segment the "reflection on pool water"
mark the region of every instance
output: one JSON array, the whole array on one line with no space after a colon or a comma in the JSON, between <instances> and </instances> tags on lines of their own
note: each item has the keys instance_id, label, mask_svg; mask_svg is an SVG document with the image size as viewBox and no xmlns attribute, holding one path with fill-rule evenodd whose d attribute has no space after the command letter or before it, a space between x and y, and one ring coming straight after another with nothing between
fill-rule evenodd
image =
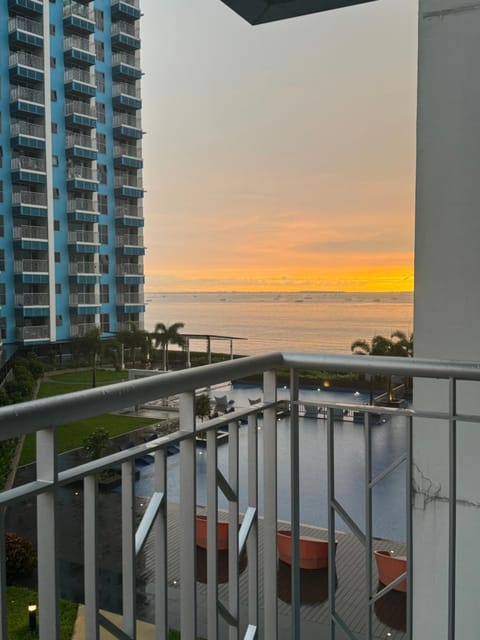
<instances>
[{"instance_id":1,"label":"reflection on pool water","mask_svg":"<svg viewBox=\"0 0 480 640\"><path fill-rule=\"evenodd\" d=\"M326 424L324 419L299 418L300 445L300 519L302 523L326 527L328 519L327 506L327 489ZM337 421L335 425L335 476L336 498L360 527L364 528L364 507L365 503L364 432L362 424L346 421ZM373 495L374 536L397 540L406 540L406 502L405 479L406 468L404 463L375 488ZM382 420L372 428L372 459L374 476L387 467L405 451L407 431L405 419L400 416ZM278 420L278 519L290 520L290 437L289 418ZM364 395L344 392L306 390L300 392L300 402L322 401L363 404L369 399ZM247 506L247 428L243 425L239 431L239 481L240 489L239 504L241 513ZM167 493L168 500L179 501L179 471L180 455L168 456ZM197 505L206 505L206 449L197 449ZM235 387L222 392L234 399L236 408L248 407L248 398L260 397L260 388ZM140 469L140 477L136 484L136 495L149 496L153 489L153 464ZM259 460L259 511L262 515L263 489L262 461L263 457L263 426L259 418L258 444ZM223 474L228 477L228 444L218 446L218 465ZM219 508L227 508L228 504L223 494L219 492ZM279 399L288 399L288 389L279 389ZM336 530L347 530L346 526L337 516Z\"/></svg>"}]
</instances>

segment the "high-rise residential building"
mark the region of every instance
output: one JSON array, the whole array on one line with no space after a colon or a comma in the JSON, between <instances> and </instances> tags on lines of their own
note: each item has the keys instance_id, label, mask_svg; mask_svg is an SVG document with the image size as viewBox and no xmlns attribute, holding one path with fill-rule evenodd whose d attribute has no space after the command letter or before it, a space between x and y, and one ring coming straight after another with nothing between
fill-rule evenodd
<instances>
[{"instance_id":1,"label":"high-rise residential building","mask_svg":"<svg viewBox=\"0 0 480 640\"><path fill-rule=\"evenodd\" d=\"M67 341L97 326L106 334L127 328L131 321L143 325L143 203L141 127L139 0L2 0L0 8L0 327L4 343L24 345Z\"/></svg>"}]
</instances>

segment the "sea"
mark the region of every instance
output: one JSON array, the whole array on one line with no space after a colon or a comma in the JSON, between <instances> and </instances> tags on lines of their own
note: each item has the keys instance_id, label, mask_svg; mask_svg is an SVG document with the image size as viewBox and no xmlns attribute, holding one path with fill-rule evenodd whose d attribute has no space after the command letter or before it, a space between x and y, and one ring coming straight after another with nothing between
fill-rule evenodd
<instances>
[{"instance_id":1,"label":"sea","mask_svg":"<svg viewBox=\"0 0 480 640\"><path fill-rule=\"evenodd\" d=\"M185 326L181 333L192 334L206 334L236 337L233 349L236 354L251 355L274 351L350 353L352 342L357 339L371 340L374 335L390 336L397 329L409 334L413 329L413 292L391 293L306 292L264 293L247 293L227 292L205 293L158 293L146 293L145 330L153 331L156 323L162 322L167 325L182 321ZM229 344L218 341L211 344L214 351L229 352ZM205 350L205 341L191 341L191 350Z\"/></svg>"}]
</instances>

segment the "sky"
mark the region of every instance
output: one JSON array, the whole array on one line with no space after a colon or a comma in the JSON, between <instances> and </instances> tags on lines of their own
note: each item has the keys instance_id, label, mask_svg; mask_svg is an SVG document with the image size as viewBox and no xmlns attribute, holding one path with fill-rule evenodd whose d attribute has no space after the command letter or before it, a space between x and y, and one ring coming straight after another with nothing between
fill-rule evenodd
<instances>
[{"instance_id":1,"label":"sky","mask_svg":"<svg viewBox=\"0 0 480 640\"><path fill-rule=\"evenodd\" d=\"M381 0L363 5L252 27L218 0L142 0L143 128L145 244L146 291L263 291L294 290L399 291L413 289L415 141L417 28L418 0Z\"/></svg>"}]
</instances>

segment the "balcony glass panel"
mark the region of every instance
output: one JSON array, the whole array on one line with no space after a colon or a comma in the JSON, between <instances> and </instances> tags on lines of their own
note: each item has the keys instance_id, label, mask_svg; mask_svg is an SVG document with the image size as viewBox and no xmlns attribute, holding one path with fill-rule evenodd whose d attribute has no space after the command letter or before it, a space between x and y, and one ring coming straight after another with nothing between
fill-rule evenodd
<instances>
[{"instance_id":1,"label":"balcony glass panel","mask_svg":"<svg viewBox=\"0 0 480 640\"><path fill-rule=\"evenodd\" d=\"M9 64L10 68L17 65L24 66L39 70L43 70L44 65L43 61L43 57L35 55L31 53L24 51L19 51L10 53L9 60Z\"/></svg>"},{"instance_id":2,"label":"balcony glass panel","mask_svg":"<svg viewBox=\"0 0 480 640\"><path fill-rule=\"evenodd\" d=\"M8 27L9 33L19 30L34 34L43 37L43 26L41 22L35 21L22 16L14 16L9 18Z\"/></svg>"},{"instance_id":3,"label":"balcony glass panel","mask_svg":"<svg viewBox=\"0 0 480 640\"><path fill-rule=\"evenodd\" d=\"M46 325L42 326L17 327L16 334L17 340L23 341L32 340L40 340L49 338L49 327Z\"/></svg>"}]
</instances>

